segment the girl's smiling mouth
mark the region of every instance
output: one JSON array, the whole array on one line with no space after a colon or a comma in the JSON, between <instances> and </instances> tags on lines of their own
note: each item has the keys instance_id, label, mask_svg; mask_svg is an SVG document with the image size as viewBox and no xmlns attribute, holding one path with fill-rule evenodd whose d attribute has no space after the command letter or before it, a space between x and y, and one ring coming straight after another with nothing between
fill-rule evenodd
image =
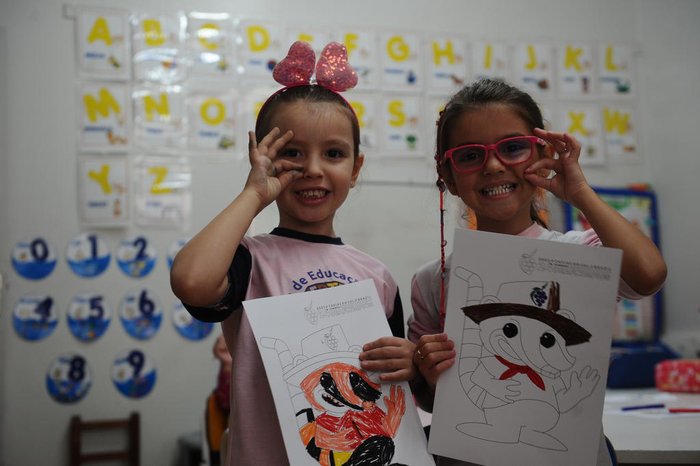
<instances>
[{"instance_id":1,"label":"girl's smiling mouth","mask_svg":"<svg viewBox=\"0 0 700 466\"><path fill-rule=\"evenodd\" d=\"M508 194L516 189L517 184L513 183L509 183L500 185L484 188L480 190L481 194L487 197L496 197Z\"/></svg>"}]
</instances>

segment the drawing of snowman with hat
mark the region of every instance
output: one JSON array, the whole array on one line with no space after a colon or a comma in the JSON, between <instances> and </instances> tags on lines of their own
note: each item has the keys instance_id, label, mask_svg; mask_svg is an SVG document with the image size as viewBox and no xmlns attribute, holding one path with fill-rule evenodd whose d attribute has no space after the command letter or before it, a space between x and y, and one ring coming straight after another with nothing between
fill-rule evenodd
<instances>
[{"instance_id":1,"label":"drawing of snowman with hat","mask_svg":"<svg viewBox=\"0 0 700 466\"><path fill-rule=\"evenodd\" d=\"M560 285L556 282L517 281L502 283L495 296L484 296L481 278L476 274L461 267L454 272L467 286L467 305L461 308L465 315L464 336L459 364L461 385L468 398L483 414L483 422L470 422L458 424L456 428L468 436L500 443L522 443L548 450L567 451L567 446L549 433L557 424L561 414L569 411L581 401L591 395L600 379L599 372L588 365L578 372L572 370L576 360L566 347L587 343L592 335L573 320L573 314L560 308Z\"/></svg>"},{"instance_id":2,"label":"drawing of snowman with hat","mask_svg":"<svg viewBox=\"0 0 700 466\"><path fill-rule=\"evenodd\" d=\"M394 453L394 439L406 408L404 391L399 385L390 385L390 395L383 398L386 412L376 403L382 396L381 385L371 379L370 374L358 367L360 347L350 345L340 325L333 325L310 334L301 341L302 354L294 356L286 343L278 338L261 338L262 347L275 349L282 365L283 377L288 386L290 396L299 427L299 434L306 451L322 466L347 466L363 464L389 465Z\"/></svg>"}]
</instances>

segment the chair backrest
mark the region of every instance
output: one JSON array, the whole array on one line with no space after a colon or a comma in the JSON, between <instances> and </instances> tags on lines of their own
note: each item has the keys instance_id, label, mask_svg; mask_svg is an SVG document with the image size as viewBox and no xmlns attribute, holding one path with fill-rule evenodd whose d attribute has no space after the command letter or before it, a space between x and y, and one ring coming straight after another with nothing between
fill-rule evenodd
<instances>
[{"instance_id":1,"label":"chair backrest","mask_svg":"<svg viewBox=\"0 0 700 466\"><path fill-rule=\"evenodd\" d=\"M134 411L128 418L120 419L88 420L83 420L79 415L75 415L71 418L69 432L69 446L70 466L79 466L99 462L109 462L122 461L129 466L140 466L140 415ZM101 433L105 434L109 431L120 431L127 437L118 448L106 450L85 449L84 434L91 433Z\"/></svg>"}]
</instances>

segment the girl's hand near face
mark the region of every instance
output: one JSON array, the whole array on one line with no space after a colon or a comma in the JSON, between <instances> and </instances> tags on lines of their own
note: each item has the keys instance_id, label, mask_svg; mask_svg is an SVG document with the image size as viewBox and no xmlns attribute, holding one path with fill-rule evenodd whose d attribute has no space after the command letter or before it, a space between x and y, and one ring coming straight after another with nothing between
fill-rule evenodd
<instances>
[{"instance_id":1,"label":"girl's hand near face","mask_svg":"<svg viewBox=\"0 0 700 466\"><path fill-rule=\"evenodd\" d=\"M257 144L254 132L249 131L249 158L251 169L244 189L254 191L260 199L263 208L275 200L291 181L302 176L303 166L287 160L277 158L277 154L294 137L291 130L281 135L279 128L275 127Z\"/></svg>"},{"instance_id":2,"label":"girl's hand near face","mask_svg":"<svg viewBox=\"0 0 700 466\"><path fill-rule=\"evenodd\" d=\"M581 148L580 142L567 133L553 132L535 128L534 134L549 143L559 158L543 157L529 165L525 171L525 178L534 185L552 192L555 196L576 206L578 199L592 189L585 178L579 163L579 159ZM542 175L549 172L549 176Z\"/></svg>"}]
</instances>

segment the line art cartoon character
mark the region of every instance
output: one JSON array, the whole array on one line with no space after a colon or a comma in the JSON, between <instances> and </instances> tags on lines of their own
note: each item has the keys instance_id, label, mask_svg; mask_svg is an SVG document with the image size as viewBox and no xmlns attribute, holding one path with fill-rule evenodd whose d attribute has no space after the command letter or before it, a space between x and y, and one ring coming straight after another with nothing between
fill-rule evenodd
<instances>
[{"instance_id":1,"label":"line art cartoon character","mask_svg":"<svg viewBox=\"0 0 700 466\"><path fill-rule=\"evenodd\" d=\"M592 335L574 321L571 313L560 308L560 285L556 282L508 282L501 285L496 296L484 296L481 277L463 268L456 273L468 286L467 306L461 308L465 316L464 336L459 365L461 385L468 398L483 414L483 421L461 423L456 426L457 430L469 436L499 443L523 443L539 448L558 451L568 451L567 446L548 432L556 426L562 413L566 413L592 394L600 379L598 371L587 365L578 372L573 370L576 359L566 347L587 343Z\"/></svg>"},{"instance_id":2,"label":"line art cartoon character","mask_svg":"<svg viewBox=\"0 0 700 466\"><path fill-rule=\"evenodd\" d=\"M371 380L370 374L357 367L360 347L349 345L341 326L335 325L312 333L301 341L302 354L293 356L285 341L273 338L261 338L262 346L275 349L282 365L284 379L287 383L298 424L300 438L308 454L322 466L390 465L395 451L394 440L406 409L405 394L401 386L391 385L389 395L382 398L386 411L377 403L382 397L381 385Z\"/></svg>"}]
</instances>

